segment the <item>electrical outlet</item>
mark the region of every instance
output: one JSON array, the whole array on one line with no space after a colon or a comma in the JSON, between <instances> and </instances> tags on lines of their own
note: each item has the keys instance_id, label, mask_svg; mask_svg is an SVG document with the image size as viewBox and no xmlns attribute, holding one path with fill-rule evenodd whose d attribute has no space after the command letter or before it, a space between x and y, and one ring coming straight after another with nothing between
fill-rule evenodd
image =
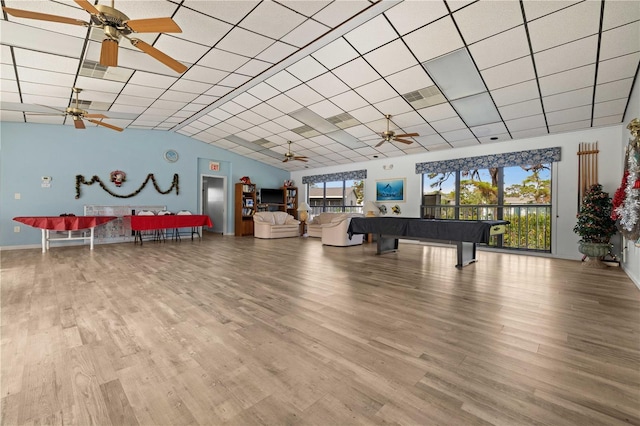
<instances>
[{"instance_id":1,"label":"electrical outlet","mask_svg":"<svg viewBox=\"0 0 640 426\"><path fill-rule=\"evenodd\" d=\"M19 226L14 226L14 233L19 233L21 231L21 227Z\"/></svg>"}]
</instances>

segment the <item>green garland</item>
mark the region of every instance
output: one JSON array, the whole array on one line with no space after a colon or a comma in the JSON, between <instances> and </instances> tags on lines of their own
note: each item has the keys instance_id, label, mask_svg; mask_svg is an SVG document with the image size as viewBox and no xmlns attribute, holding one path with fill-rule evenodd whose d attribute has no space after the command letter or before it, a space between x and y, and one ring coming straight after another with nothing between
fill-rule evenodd
<instances>
[{"instance_id":1,"label":"green garland","mask_svg":"<svg viewBox=\"0 0 640 426\"><path fill-rule=\"evenodd\" d=\"M157 192L161 194L169 194L175 186L176 191L176 195L179 195L179 179L178 174L174 174L171 187L167 191L162 191L158 185L153 174L148 174L145 180L139 188L131 194L125 195L116 194L107 187L97 175L93 176L90 181L85 180L84 175L76 175L76 194L75 198L79 199L81 195L80 184L91 185L97 182L99 183L100 187L113 197L122 198L129 198L138 195L145 187L149 180L151 180Z\"/></svg>"}]
</instances>

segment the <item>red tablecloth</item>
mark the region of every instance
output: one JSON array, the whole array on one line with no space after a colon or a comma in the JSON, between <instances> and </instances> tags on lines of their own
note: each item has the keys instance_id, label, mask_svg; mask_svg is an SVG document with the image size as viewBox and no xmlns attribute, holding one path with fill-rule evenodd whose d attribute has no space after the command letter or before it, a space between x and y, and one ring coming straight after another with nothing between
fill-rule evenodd
<instances>
[{"instance_id":1,"label":"red tablecloth","mask_svg":"<svg viewBox=\"0 0 640 426\"><path fill-rule=\"evenodd\" d=\"M131 222L131 230L138 231L164 229L169 229L204 226L213 227L213 225L208 215L134 215L123 216Z\"/></svg>"},{"instance_id":2,"label":"red tablecloth","mask_svg":"<svg viewBox=\"0 0 640 426\"><path fill-rule=\"evenodd\" d=\"M36 228L43 229L61 231L72 231L92 228L116 219L116 216L33 216L29 217L14 217L13 220Z\"/></svg>"}]
</instances>

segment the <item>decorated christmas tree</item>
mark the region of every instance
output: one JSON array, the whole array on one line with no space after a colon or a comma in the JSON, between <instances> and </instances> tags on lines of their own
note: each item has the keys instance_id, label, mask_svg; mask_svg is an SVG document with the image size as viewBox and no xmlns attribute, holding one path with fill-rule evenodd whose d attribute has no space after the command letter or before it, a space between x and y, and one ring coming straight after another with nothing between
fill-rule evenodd
<instances>
[{"instance_id":1,"label":"decorated christmas tree","mask_svg":"<svg viewBox=\"0 0 640 426\"><path fill-rule=\"evenodd\" d=\"M581 237L581 241L587 243L608 243L611 237L615 234L617 230L615 221L611 218L612 208L612 201L607 192L604 192L600 184L594 184L589 188L584 197L580 212L577 216L577 223L573 230Z\"/></svg>"}]
</instances>

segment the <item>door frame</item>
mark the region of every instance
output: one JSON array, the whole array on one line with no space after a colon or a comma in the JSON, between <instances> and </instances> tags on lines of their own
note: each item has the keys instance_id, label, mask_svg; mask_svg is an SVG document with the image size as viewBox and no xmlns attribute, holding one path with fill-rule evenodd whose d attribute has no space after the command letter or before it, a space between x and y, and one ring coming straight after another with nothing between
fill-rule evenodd
<instances>
[{"instance_id":1,"label":"door frame","mask_svg":"<svg viewBox=\"0 0 640 426\"><path fill-rule=\"evenodd\" d=\"M209 178L222 179L223 185L223 207L224 205L223 215L222 234L227 235L228 206L228 195L227 180L227 176L222 175L218 175L202 174L200 179L199 198L199 210L201 214L205 214L204 209L204 198L203 194L204 186L204 182L205 178Z\"/></svg>"}]
</instances>

